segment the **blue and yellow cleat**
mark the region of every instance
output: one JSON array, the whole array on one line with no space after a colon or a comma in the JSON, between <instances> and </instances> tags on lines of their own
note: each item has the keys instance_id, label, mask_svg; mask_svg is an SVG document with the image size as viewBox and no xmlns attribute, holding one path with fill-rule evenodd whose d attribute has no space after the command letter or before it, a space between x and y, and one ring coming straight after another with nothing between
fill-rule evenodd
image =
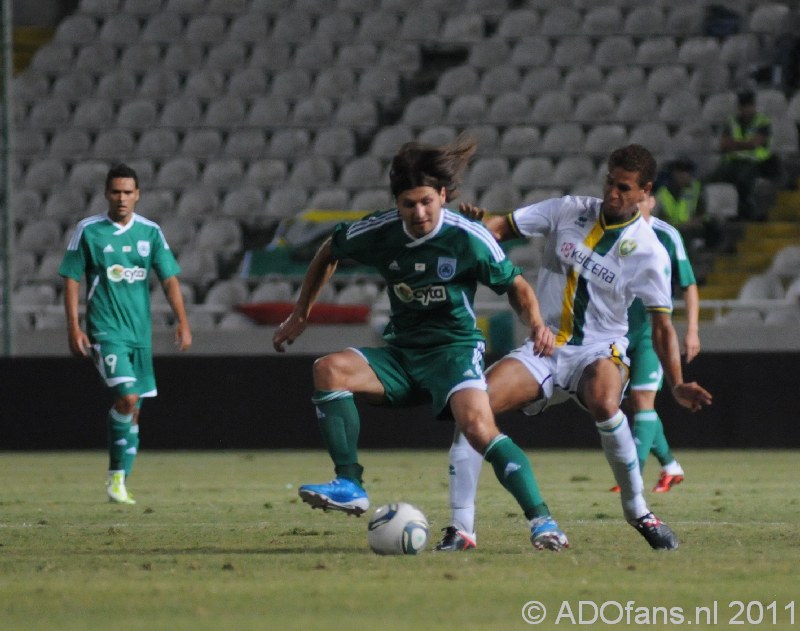
<instances>
[{"instance_id":1,"label":"blue and yellow cleat","mask_svg":"<svg viewBox=\"0 0 800 631\"><path fill-rule=\"evenodd\" d=\"M530 523L531 527L531 535L530 539L533 546L538 550L543 550L545 549L557 552L569 547L569 543L565 533L562 532L554 519L550 516L534 518Z\"/></svg>"}]
</instances>

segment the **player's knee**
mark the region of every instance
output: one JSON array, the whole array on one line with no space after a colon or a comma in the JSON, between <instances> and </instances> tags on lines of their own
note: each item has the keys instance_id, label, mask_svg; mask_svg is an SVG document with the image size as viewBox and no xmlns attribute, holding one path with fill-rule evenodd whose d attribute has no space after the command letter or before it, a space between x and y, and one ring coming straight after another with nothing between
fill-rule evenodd
<instances>
[{"instance_id":1,"label":"player's knee","mask_svg":"<svg viewBox=\"0 0 800 631\"><path fill-rule=\"evenodd\" d=\"M119 413L127 415L133 414L137 408L137 404L139 400L139 396L135 394L129 394L118 397L115 402L114 407Z\"/></svg>"},{"instance_id":2,"label":"player's knee","mask_svg":"<svg viewBox=\"0 0 800 631\"><path fill-rule=\"evenodd\" d=\"M341 387L342 377L345 373L346 369L346 363L338 352L318 359L314 362L313 369L313 376L315 387L319 389L329 390L333 390Z\"/></svg>"}]
</instances>

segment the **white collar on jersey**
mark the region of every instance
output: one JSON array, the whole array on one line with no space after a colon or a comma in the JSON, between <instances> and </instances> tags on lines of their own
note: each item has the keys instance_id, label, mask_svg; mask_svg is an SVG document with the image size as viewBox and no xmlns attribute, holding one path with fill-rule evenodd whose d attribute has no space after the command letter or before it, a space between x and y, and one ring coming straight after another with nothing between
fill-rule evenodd
<instances>
[{"instance_id":1,"label":"white collar on jersey","mask_svg":"<svg viewBox=\"0 0 800 631\"><path fill-rule=\"evenodd\" d=\"M404 221L402 223L403 229L405 233L411 240L411 242L406 244L406 247L416 247L423 244L437 235L440 231L444 222L444 216L447 208L442 207L440 211L439 219L435 227L427 234L418 238L412 235L408 230Z\"/></svg>"}]
</instances>

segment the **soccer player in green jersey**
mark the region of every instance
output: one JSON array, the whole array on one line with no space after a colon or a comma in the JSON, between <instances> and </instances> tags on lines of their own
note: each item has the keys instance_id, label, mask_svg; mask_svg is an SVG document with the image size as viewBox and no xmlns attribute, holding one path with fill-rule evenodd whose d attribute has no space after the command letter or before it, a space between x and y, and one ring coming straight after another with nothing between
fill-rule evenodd
<instances>
[{"instance_id":1,"label":"soccer player in green jersey","mask_svg":"<svg viewBox=\"0 0 800 631\"><path fill-rule=\"evenodd\" d=\"M108 172L105 185L108 212L86 218L79 222L69 242L59 273L64 279L64 302L67 320L69 348L74 356L92 358L104 382L114 393L114 401L107 418L109 459L107 494L111 502L126 504L136 503L125 485L138 450L139 438L139 415L142 398L157 396L152 359L151 318L148 280L151 269L155 271L177 320L175 344L182 351L191 346L192 336L177 275L180 269L158 225L136 214L135 207L140 195L138 177L133 169L123 164L112 167ZM81 328L79 316L79 295L81 279L85 276L87 284L85 331Z\"/></svg>"},{"instance_id":2,"label":"soccer player in green jersey","mask_svg":"<svg viewBox=\"0 0 800 631\"><path fill-rule=\"evenodd\" d=\"M356 452L360 421L352 395L361 394L370 402L395 406L429 402L438 417L452 417L471 445L490 462L500 483L514 496L529 521L531 541L535 548L561 546L567 543L542 498L527 456L513 441L498 430L489 403L483 369L485 344L472 306L478 282L487 285L498 294L507 293L511 305L531 328L532 352L549 354L555 339L544 323L533 291L490 234L481 224L443 207L456 196L461 174L476 148L473 140L461 139L452 145L437 147L413 142L403 145L393 159L390 171L390 186L397 208L373 214L352 224L340 224L318 250L307 271L295 309L274 333L273 346L280 352L303 332L316 295L335 271L338 259L347 258L375 267L385 280L392 310L384 335L386 347L349 349L319 358L312 369L315 389L313 399L324 440L335 466L336 478L329 483L302 485L298 495L313 507L360 515L370 506Z\"/></svg>"},{"instance_id":3,"label":"soccer player in green jersey","mask_svg":"<svg viewBox=\"0 0 800 631\"><path fill-rule=\"evenodd\" d=\"M633 433L636 444L640 469L643 470L649 453L653 453L662 467L658 482L652 490L658 493L666 492L684 480L684 471L672 454L664 432L663 424L655 406L656 395L663 383L664 373L653 346L651 323L643 303L638 297L628 310L629 329L627 335L629 342L627 353L631 364L630 379L627 396L633 413ZM652 195L639 205L643 219L648 222L670 257L673 283L681 288L686 307L687 325L682 348L687 363L691 362L700 351L699 325L699 295L695 277L682 237L676 228L651 214L656 201ZM620 486L615 486L610 490L618 492Z\"/></svg>"}]
</instances>

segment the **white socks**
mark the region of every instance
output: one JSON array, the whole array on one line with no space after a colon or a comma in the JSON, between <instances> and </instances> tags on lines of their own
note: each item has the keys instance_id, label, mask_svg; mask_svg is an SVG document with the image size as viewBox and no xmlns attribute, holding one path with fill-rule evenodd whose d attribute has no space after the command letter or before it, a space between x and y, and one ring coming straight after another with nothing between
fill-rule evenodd
<instances>
[{"instance_id":1,"label":"white socks","mask_svg":"<svg viewBox=\"0 0 800 631\"><path fill-rule=\"evenodd\" d=\"M451 511L452 526L474 536L475 503L478 481L483 461L483 456L470 446L464 435L456 431L449 453L449 495Z\"/></svg>"},{"instance_id":2,"label":"white socks","mask_svg":"<svg viewBox=\"0 0 800 631\"><path fill-rule=\"evenodd\" d=\"M620 494L624 517L629 520L641 517L649 512L643 496L643 483L639 466L636 446L626 418L620 409L616 414L606 421L596 421L595 423L601 438L602 447L617 483L620 487Z\"/></svg>"}]
</instances>

